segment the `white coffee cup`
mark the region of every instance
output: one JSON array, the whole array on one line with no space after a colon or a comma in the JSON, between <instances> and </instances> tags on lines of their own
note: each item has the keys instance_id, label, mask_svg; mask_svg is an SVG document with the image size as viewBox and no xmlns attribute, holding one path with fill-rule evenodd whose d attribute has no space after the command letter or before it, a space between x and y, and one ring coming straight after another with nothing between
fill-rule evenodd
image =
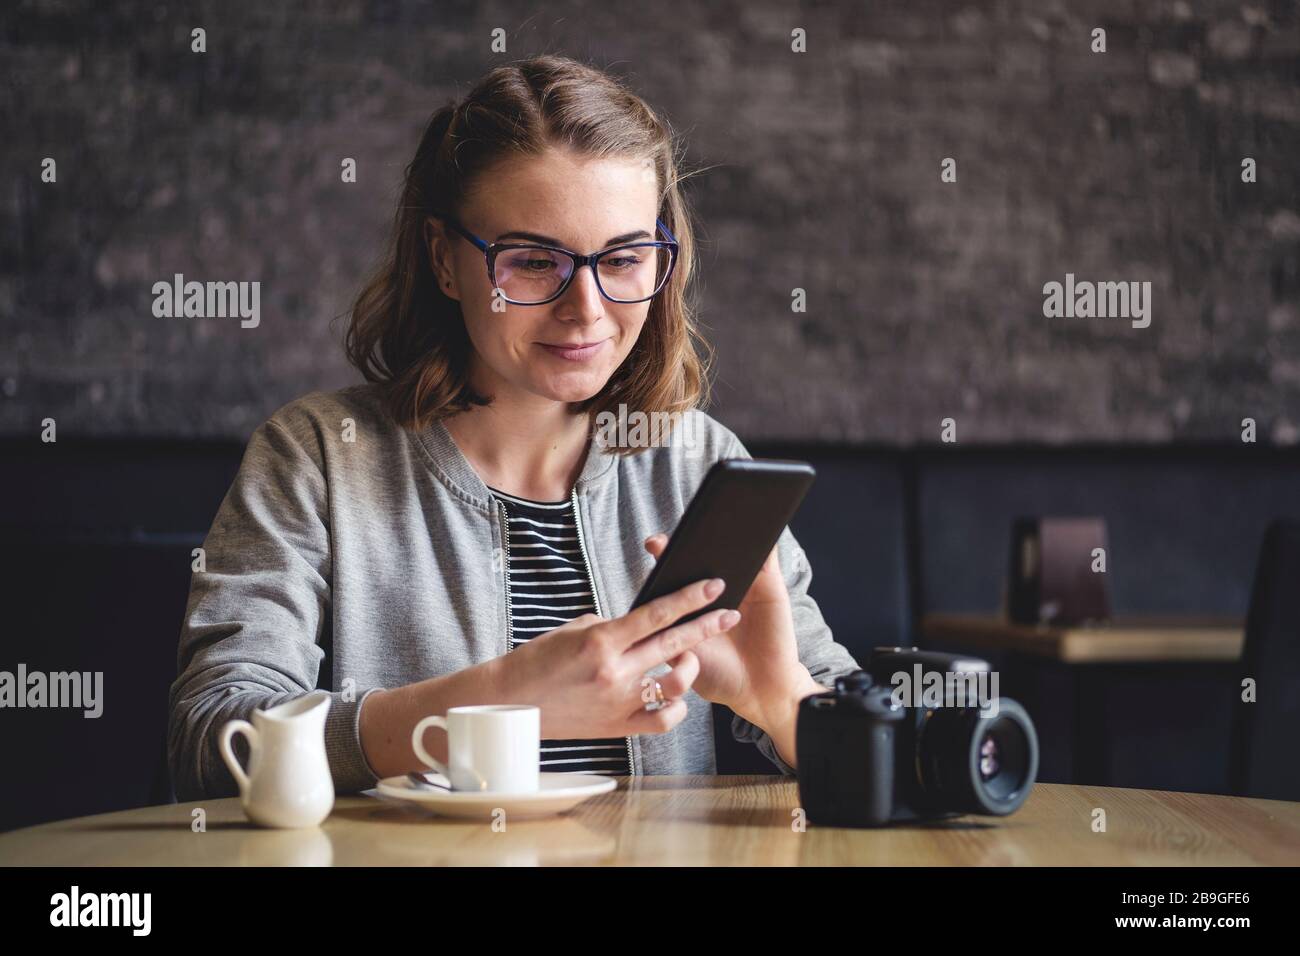
<instances>
[{"instance_id":1,"label":"white coffee cup","mask_svg":"<svg viewBox=\"0 0 1300 956\"><path fill-rule=\"evenodd\" d=\"M475 705L451 707L445 717L435 715L427 717L418 722L412 733L412 747L418 757L428 766L447 777L452 789L509 793L530 793L539 790L540 742L540 709L530 705ZM423 734L429 727L441 727L448 734L448 765L438 762L423 747Z\"/></svg>"}]
</instances>

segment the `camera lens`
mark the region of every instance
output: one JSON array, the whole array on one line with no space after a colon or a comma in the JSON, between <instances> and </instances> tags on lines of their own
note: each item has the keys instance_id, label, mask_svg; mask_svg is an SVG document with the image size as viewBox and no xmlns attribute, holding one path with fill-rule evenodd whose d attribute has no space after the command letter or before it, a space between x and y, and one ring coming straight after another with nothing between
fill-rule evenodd
<instances>
[{"instance_id":1,"label":"camera lens","mask_svg":"<svg viewBox=\"0 0 1300 956\"><path fill-rule=\"evenodd\" d=\"M1005 815L1015 811L1026 799L1036 776L1038 765L1038 747L1035 729L1028 715L1018 703L1008 698L999 698L997 716L981 717L978 708L936 709L927 719L918 743L918 764L922 786L927 800L936 811L997 815Z\"/></svg>"},{"instance_id":2,"label":"camera lens","mask_svg":"<svg viewBox=\"0 0 1300 956\"><path fill-rule=\"evenodd\" d=\"M986 735L980 746L979 772L982 781L987 782L997 774L1000 766L999 754L995 738L991 735Z\"/></svg>"}]
</instances>

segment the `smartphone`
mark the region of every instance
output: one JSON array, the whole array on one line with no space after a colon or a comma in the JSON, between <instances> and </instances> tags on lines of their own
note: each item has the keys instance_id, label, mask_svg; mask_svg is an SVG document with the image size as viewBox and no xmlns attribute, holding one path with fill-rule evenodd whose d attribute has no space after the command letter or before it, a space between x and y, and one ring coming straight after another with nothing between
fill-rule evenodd
<instances>
[{"instance_id":1,"label":"smartphone","mask_svg":"<svg viewBox=\"0 0 1300 956\"><path fill-rule=\"evenodd\" d=\"M679 522L664 551L631 607L636 607L702 579L720 577L727 583L723 592L713 603L680 617L676 623L688 621L714 610L738 607L815 478L815 470L808 462L771 459L722 459L712 466Z\"/></svg>"}]
</instances>

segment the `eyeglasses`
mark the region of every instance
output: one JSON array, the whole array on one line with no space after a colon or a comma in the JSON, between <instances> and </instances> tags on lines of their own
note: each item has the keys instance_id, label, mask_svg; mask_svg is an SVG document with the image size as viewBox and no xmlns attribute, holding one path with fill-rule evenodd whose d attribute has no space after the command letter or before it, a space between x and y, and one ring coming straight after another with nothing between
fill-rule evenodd
<instances>
[{"instance_id":1,"label":"eyeglasses","mask_svg":"<svg viewBox=\"0 0 1300 956\"><path fill-rule=\"evenodd\" d=\"M559 247L529 243L487 243L448 217L449 227L484 252L489 276L495 293L509 303L519 305L540 305L553 301L565 292L581 266L591 265L599 292L608 300L622 304L648 301L664 287L674 270L678 254L678 243L664 224L657 219L656 224L668 240L630 243L585 256Z\"/></svg>"}]
</instances>

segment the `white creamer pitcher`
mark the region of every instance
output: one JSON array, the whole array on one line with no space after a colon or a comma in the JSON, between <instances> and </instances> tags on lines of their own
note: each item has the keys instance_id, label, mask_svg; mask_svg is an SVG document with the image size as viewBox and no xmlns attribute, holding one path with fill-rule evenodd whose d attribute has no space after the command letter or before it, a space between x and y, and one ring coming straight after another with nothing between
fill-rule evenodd
<instances>
[{"instance_id":1,"label":"white creamer pitcher","mask_svg":"<svg viewBox=\"0 0 1300 956\"><path fill-rule=\"evenodd\" d=\"M219 751L239 786L243 807L250 820L267 827L294 828L316 826L330 814L334 800L334 788L324 747L324 723L331 701L329 691L319 690L266 710L254 710L251 723L240 719L227 722L220 731ZM246 774L230 744L235 733L244 733L250 746L249 766Z\"/></svg>"}]
</instances>

